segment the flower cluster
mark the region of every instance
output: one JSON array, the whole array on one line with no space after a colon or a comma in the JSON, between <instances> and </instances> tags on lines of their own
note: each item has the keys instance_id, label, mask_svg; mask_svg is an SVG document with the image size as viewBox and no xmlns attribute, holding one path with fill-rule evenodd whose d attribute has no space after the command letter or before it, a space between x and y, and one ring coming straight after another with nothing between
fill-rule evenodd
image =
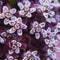
<instances>
[{"instance_id":1,"label":"flower cluster","mask_svg":"<svg viewBox=\"0 0 60 60\"><path fill-rule=\"evenodd\" d=\"M5 44L4 48L5 46L5 49L7 45L8 46L7 49L8 50L6 55L6 59L4 60L50 60L52 59L53 60L57 60L56 52L60 52L60 48L58 46L57 48L60 38L60 12L56 12L60 10L57 9L58 6L58 8L60 7L60 3L56 0L39 0L35 2L37 3L33 3L33 0L32 1L28 0L25 0L17 2L18 9L17 7L13 8L10 8L9 4L3 5L2 7L2 11L0 11L0 18L1 22L2 22L0 26L2 28L0 28L2 31L0 31L0 42L2 45ZM47 51L46 52L48 52L44 54L48 54L45 57L47 57L47 59L44 59L44 57L43 58L41 57L39 57L38 53L41 55L39 56L43 55L41 54L40 53L42 53L42 50L43 50L44 53L45 51L44 48L41 48L42 47L39 48L36 46L40 46L39 44L41 44L43 45L40 45L43 47L44 44L45 42L45 46ZM38 40L37 42L34 40ZM43 44L42 43L44 40L44 43ZM18 55L20 56L16 56L14 55ZM53 9L57 8L56 9L56 10ZM4 28L2 27L3 25L4 27ZM4 29L6 31L3 31ZM40 49L41 49L41 52L40 52ZM22 54L24 56L21 56ZM20 59L19 57L22 57ZM19 58L17 58L15 57L18 57ZM33 39L33 43L32 41ZM22 49L22 53L21 51ZM37 51L39 50L39 52ZM23 49L24 48L26 49ZM21 55L20 54L21 52Z\"/></svg>"}]
</instances>

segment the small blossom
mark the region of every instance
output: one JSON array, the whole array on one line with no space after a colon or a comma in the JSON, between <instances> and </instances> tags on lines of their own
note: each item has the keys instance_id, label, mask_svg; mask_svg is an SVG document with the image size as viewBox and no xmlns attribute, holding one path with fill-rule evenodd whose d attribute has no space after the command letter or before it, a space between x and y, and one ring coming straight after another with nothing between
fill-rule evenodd
<instances>
[{"instance_id":1,"label":"small blossom","mask_svg":"<svg viewBox=\"0 0 60 60\"><path fill-rule=\"evenodd\" d=\"M19 13L21 16L25 16L30 18L31 16L32 18L32 14L30 13L34 13L36 10L36 8L32 7L30 9L31 4L32 3L27 0L25 1L22 2L24 3L18 2L17 6L18 5L20 9Z\"/></svg>"},{"instance_id":2,"label":"small blossom","mask_svg":"<svg viewBox=\"0 0 60 60\"><path fill-rule=\"evenodd\" d=\"M46 39L44 40L46 45L48 45L48 47L53 47L57 45L58 44L58 40L57 40L53 38L51 39Z\"/></svg>"},{"instance_id":3,"label":"small blossom","mask_svg":"<svg viewBox=\"0 0 60 60\"><path fill-rule=\"evenodd\" d=\"M4 60L19 60L17 59L12 56L8 55Z\"/></svg>"},{"instance_id":4,"label":"small blossom","mask_svg":"<svg viewBox=\"0 0 60 60\"><path fill-rule=\"evenodd\" d=\"M7 52L10 54L16 53L16 54L20 53L20 47L23 45L21 43L16 41L17 40L13 40L9 43L9 47L12 48Z\"/></svg>"},{"instance_id":5,"label":"small blossom","mask_svg":"<svg viewBox=\"0 0 60 60\"><path fill-rule=\"evenodd\" d=\"M14 8L9 10L7 6L3 6L3 11L0 15L0 19L9 18L14 14L16 13L16 9Z\"/></svg>"},{"instance_id":6,"label":"small blossom","mask_svg":"<svg viewBox=\"0 0 60 60\"><path fill-rule=\"evenodd\" d=\"M54 52L50 49L48 49L47 52L48 55L51 59L56 60L57 58L56 53Z\"/></svg>"},{"instance_id":7,"label":"small blossom","mask_svg":"<svg viewBox=\"0 0 60 60\"><path fill-rule=\"evenodd\" d=\"M14 18L12 18L12 20L9 22L9 25L13 26L13 27L7 30L7 32L12 34L13 33L17 31L17 34L20 36L22 36L23 32L22 34L22 29L26 29L27 27L28 26L23 23L21 18L19 17L20 18L15 18L17 19ZM15 19L14 21L13 19Z\"/></svg>"},{"instance_id":8,"label":"small blossom","mask_svg":"<svg viewBox=\"0 0 60 60\"><path fill-rule=\"evenodd\" d=\"M34 52L27 51L24 55L24 56L23 60L40 60L40 59L37 55L37 51L32 51Z\"/></svg>"},{"instance_id":9,"label":"small blossom","mask_svg":"<svg viewBox=\"0 0 60 60\"><path fill-rule=\"evenodd\" d=\"M54 18L55 12L53 11L49 11L47 12L43 12L43 16L45 17L47 22L50 23L56 23L56 19Z\"/></svg>"},{"instance_id":10,"label":"small blossom","mask_svg":"<svg viewBox=\"0 0 60 60\"><path fill-rule=\"evenodd\" d=\"M38 39L40 38L40 33L42 28L45 27L45 22L40 23L40 24L36 21L35 21L32 26L32 29L30 30L30 34L34 34L35 32L35 38Z\"/></svg>"},{"instance_id":11,"label":"small blossom","mask_svg":"<svg viewBox=\"0 0 60 60\"><path fill-rule=\"evenodd\" d=\"M48 30L42 29L42 31L41 32L44 38L48 37L51 38L55 37L58 32L58 30L56 30L52 32L52 30L49 26L47 29Z\"/></svg>"}]
</instances>

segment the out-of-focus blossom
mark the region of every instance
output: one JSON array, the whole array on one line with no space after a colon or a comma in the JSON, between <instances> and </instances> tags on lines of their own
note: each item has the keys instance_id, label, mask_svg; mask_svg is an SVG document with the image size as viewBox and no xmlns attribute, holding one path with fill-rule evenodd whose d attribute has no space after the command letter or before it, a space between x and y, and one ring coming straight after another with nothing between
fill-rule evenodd
<instances>
[{"instance_id":1,"label":"out-of-focus blossom","mask_svg":"<svg viewBox=\"0 0 60 60\"><path fill-rule=\"evenodd\" d=\"M47 50L47 54L52 60L56 60L57 58L56 53L54 52L50 49Z\"/></svg>"},{"instance_id":2,"label":"out-of-focus blossom","mask_svg":"<svg viewBox=\"0 0 60 60\"><path fill-rule=\"evenodd\" d=\"M20 17L16 18L15 17L13 18L12 16L12 19L9 23L10 26L11 24L12 28L8 29L7 32L12 34L13 33L17 31L17 34L20 36L22 36L23 32L22 33L22 29L27 29L27 25L26 25L23 23L21 18Z\"/></svg>"},{"instance_id":3,"label":"out-of-focus blossom","mask_svg":"<svg viewBox=\"0 0 60 60\"><path fill-rule=\"evenodd\" d=\"M32 51L34 52L28 51L24 54L24 56L23 60L40 60L40 59L37 55L37 51Z\"/></svg>"},{"instance_id":4,"label":"out-of-focus blossom","mask_svg":"<svg viewBox=\"0 0 60 60\"><path fill-rule=\"evenodd\" d=\"M53 38L51 39L46 39L44 40L46 45L49 47L53 47L58 45L58 40L57 40Z\"/></svg>"},{"instance_id":5,"label":"out-of-focus blossom","mask_svg":"<svg viewBox=\"0 0 60 60\"><path fill-rule=\"evenodd\" d=\"M43 27L45 27L45 22L39 23L36 21L35 21L32 26L32 29L30 30L30 34L35 34L35 38L38 39L40 38L40 33Z\"/></svg>"},{"instance_id":6,"label":"out-of-focus blossom","mask_svg":"<svg viewBox=\"0 0 60 60\"><path fill-rule=\"evenodd\" d=\"M17 40L11 40L13 41L9 42L9 46L10 50L8 50L8 53L11 54L15 53L18 54L20 53L20 48L22 45L22 43L20 42L15 41Z\"/></svg>"},{"instance_id":7,"label":"out-of-focus blossom","mask_svg":"<svg viewBox=\"0 0 60 60\"><path fill-rule=\"evenodd\" d=\"M25 16L31 18L32 16L31 12L32 13L33 13L37 10L36 9L35 7L31 7L31 2L27 0L25 2L24 0L22 4L22 2L18 2L18 4L16 5L18 5L20 9L19 13L21 16Z\"/></svg>"},{"instance_id":8,"label":"out-of-focus blossom","mask_svg":"<svg viewBox=\"0 0 60 60\"><path fill-rule=\"evenodd\" d=\"M3 60L19 60L13 57L13 56L7 55L7 57Z\"/></svg>"}]
</instances>

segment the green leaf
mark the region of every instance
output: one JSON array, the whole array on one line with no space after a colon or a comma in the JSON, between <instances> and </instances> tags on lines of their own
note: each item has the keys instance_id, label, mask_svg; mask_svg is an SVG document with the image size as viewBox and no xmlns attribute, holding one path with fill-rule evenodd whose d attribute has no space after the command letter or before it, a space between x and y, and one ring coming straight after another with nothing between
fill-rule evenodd
<instances>
[{"instance_id":1,"label":"green leaf","mask_svg":"<svg viewBox=\"0 0 60 60\"><path fill-rule=\"evenodd\" d=\"M7 0L9 1L9 5L12 7L14 7L16 3L16 0Z\"/></svg>"},{"instance_id":2,"label":"green leaf","mask_svg":"<svg viewBox=\"0 0 60 60\"><path fill-rule=\"evenodd\" d=\"M59 1L60 3L60 0L58 0Z\"/></svg>"}]
</instances>

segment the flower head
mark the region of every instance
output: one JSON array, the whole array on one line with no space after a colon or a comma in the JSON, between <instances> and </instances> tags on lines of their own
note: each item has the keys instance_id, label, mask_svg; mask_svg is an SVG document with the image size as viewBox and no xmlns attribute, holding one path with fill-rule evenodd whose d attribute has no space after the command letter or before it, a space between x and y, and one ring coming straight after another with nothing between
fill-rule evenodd
<instances>
[{"instance_id":1,"label":"flower head","mask_svg":"<svg viewBox=\"0 0 60 60\"><path fill-rule=\"evenodd\" d=\"M26 29L27 27L28 26L23 23L21 18L20 17L16 18L13 18L12 16L12 19L9 23L9 25L13 26L13 27L7 30L7 32L12 34L13 33L16 31L18 32L16 33L20 36L22 36L23 32L22 34L22 29Z\"/></svg>"},{"instance_id":2,"label":"flower head","mask_svg":"<svg viewBox=\"0 0 60 60\"><path fill-rule=\"evenodd\" d=\"M40 60L40 59L37 55L37 51L32 51L34 52L27 51L24 55L24 56L23 60Z\"/></svg>"},{"instance_id":3,"label":"flower head","mask_svg":"<svg viewBox=\"0 0 60 60\"><path fill-rule=\"evenodd\" d=\"M34 34L35 33L36 40L37 39L41 38L40 37L40 33L42 28L45 27L45 22L40 23L40 24L36 21L35 21L32 26L32 29L30 30L30 34Z\"/></svg>"},{"instance_id":4,"label":"flower head","mask_svg":"<svg viewBox=\"0 0 60 60\"><path fill-rule=\"evenodd\" d=\"M21 42L17 42L16 40L11 40L13 41L9 42L9 46L10 50L7 52L10 54L16 53L16 54L20 53L20 47L22 46Z\"/></svg>"},{"instance_id":5,"label":"flower head","mask_svg":"<svg viewBox=\"0 0 60 60\"><path fill-rule=\"evenodd\" d=\"M25 2L24 0L22 4L22 2L18 2L18 5L20 9L19 13L21 16L25 16L30 18L31 16L32 18L32 14L30 13L34 13L36 10L36 8L32 7L31 6L31 2L30 2L27 0Z\"/></svg>"},{"instance_id":6,"label":"flower head","mask_svg":"<svg viewBox=\"0 0 60 60\"><path fill-rule=\"evenodd\" d=\"M9 18L14 14L16 13L16 9L14 8L9 10L7 6L3 6L3 11L0 15L0 19Z\"/></svg>"}]
</instances>

